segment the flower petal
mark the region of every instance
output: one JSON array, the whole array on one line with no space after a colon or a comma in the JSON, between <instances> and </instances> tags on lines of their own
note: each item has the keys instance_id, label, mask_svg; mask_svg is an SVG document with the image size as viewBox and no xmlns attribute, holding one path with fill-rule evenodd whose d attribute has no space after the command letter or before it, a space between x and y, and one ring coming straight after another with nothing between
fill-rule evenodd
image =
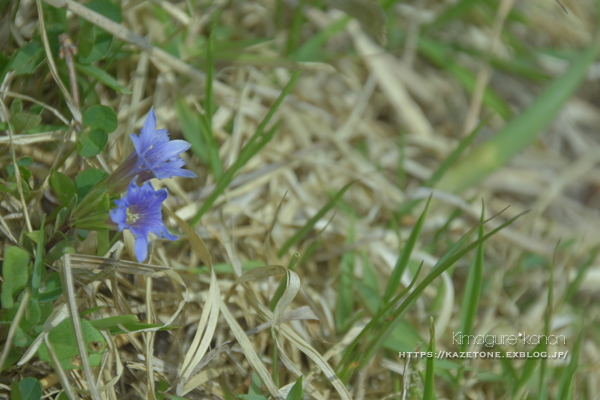
<instances>
[{"instance_id":1,"label":"flower petal","mask_svg":"<svg viewBox=\"0 0 600 400\"><path fill-rule=\"evenodd\" d=\"M111 194L118 194L125 190L129 181L138 176L137 185L145 182L154 177L161 179L174 176L189 177L197 177L193 172L181 169L186 164L180 157L181 153L190 149L191 144L183 140L170 140L169 133L166 129L156 129L156 115L151 107L139 135L131 134L130 136L135 149L125 162L109 176L108 181Z\"/></svg>"},{"instance_id":2,"label":"flower petal","mask_svg":"<svg viewBox=\"0 0 600 400\"><path fill-rule=\"evenodd\" d=\"M173 241L178 239L178 236L174 235L173 235L168 231L166 227L163 226L164 229L161 232L160 237L163 238Z\"/></svg>"},{"instance_id":3,"label":"flower petal","mask_svg":"<svg viewBox=\"0 0 600 400\"><path fill-rule=\"evenodd\" d=\"M145 261L148 255L148 241L147 236L142 235L138 236L136 235L135 245L134 246L134 250L137 260L141 263Z\"/></svg>"},{"instance_id":4,"label":"flower petal","mask_svg":"<svg viewBox=\"0 0 600 400\"><path fill-rule=\"evenodd\" d=\"M126 221L127 217L125 208L119 208L119 207L112 210L110 210L110 215L111 219L114 223L118 224L118 227L119 231L123 231L127 226L126 225Z\"/></svg>"},{"instance_id":5,"label":"flower petal","mask_svg":"<svg viewBox=\"0 0 600 400\"><path fill-rule=\"evenodd\" d=\"M140 186L136 185L138 177L135 177L128 186L125 196L121 199L114 202L118 207L110 211L111 220L117 224L120 230L129 229L136 239L135 244L135 254L138 261L142 262L148 257L148 234L151 232L162 238L173 240L177 239L177 236L171 234L167 229L163 221L161 209L163 201L168 197L167 189L155 190L150 182L145 182Z\"/></svg>"},{"instance_id":6,"label":"flower petal","mask_svg":"<svg viewBox=\"0 0 600 400\"><path fill-rule=\"evenodd\" d=\"M156 117L152 107L147 116L139 135L142 152L146 150L150 147L153 140L156 129Z\"/></svg>"}]
</instances>

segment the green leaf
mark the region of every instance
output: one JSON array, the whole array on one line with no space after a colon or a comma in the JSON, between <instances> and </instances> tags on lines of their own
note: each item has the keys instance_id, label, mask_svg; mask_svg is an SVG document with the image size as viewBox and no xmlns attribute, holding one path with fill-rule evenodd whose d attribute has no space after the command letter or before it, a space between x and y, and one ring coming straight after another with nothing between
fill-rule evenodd
<instances>
[{"instance_id":1,"label":"green leaf","mask_svg":"<svg viewBox=\"0 0 600 400\"><path fill-rule=\"evenodd\" d=\"M81 30L79 36L79 49L80 53L79 58L80 63L90 64L106 57L112 43L113 36L107 32L95 26L91 23L87 21L83 21L81 25ZM85 5L87 7L112 20L118 23L122 22L122 16L120 8L117 3L107 0L94 0Z\"/></svg>"},{"instance_id":2,"label":"green leaf","mask_svg":"<svg viewBox=\"0 0 600 400\"><path fill-rule=\"evenodd\" d=\"M125 324L137 323L139 321L135 315L121 315L117 316L109 317L97 320L90 321L90 324L97 329L101 330L104 329L108 329L113 327L117 327L118 324L124 325Z\"/></svg>"},{"instance_id":3,"label":"green leaf","mask_svg":"<svg viewBox=\"0 0 600 400\"><path fill-rule=\"evenodd\" d=\"M75 249L73 245L76 239L72 238L68 238L70 239L60 241L49 250L45 258L46 262L52 263L57 260L65 254L71 254L75 253ZM79 230L77 235L81 234L81 230Z\"/></svg>"},{"instance_id":4,"label":"green leaf","mask_svg":"<svg viewBox=\"0 0 600 400\"><path fill-rule=\"evenodd\" d=\"M33 115L29 113L18 112L11 115L10 122L13 128L16 133L20 133L29 129L31 129L37 125L41 123L41 116L37 115Z\"/></svg>"},{"instance_id":5,"label":"green leaf","mask_svg":"<svg viewBox=\"0 0 600 400\"><path fill-rule=\"evenodd\" d=\"M40 42L34 41L25 45L16 51L11 58L9 66L9 70L15 70L16 74L19 75L27 74L33 72L42 62L45 58L43 47Z\"/></svg>"},{"instance_id":6,"label":"green leaf","mask_svg":"<svg viewBox=\"0 0 600 400\"><path fill-rule=\"evenodd\" d=\"M169 386L168 382L161 380L156 386L155 395L157 400L164 400L165 397L161 392L168 390Z\"/></svg>"},{"instance_id":7,"label":"green leaf","mask_svg":"<svg viewBox=\"0 0 600 400\"><path fill-rule=\"evenodd\" d=\"M58 273L52 272L50 276L45 283L44 290L39 293L38 302L41 303L50 302L58 298L63 292L62 287L60 276Z\"/></svg>"},{"instance_id":8,"label":"green leaf","mask_svg":"<svg viewBox=\"0 0 600 400\"><path fill-rule=\"evenodd\" d=\"M286 398L286 400L302 400L303 398L304 390L303 392L302 381L302 376L300 376L288 394Z\"/></svg>"},{"instance_id":9,"label":"green leaf","mask_svg":"<svg viewBox=\"0 0 600 400\"><path fill-rule=\"evenodd\" d=\"M50 181L52 187L56 193L63 207L68 207L73 196L77 193L77 189L74 183L65 175L61 173L56 171L52 171Z\"/></svg>"},{"instance_id":10,"label":"green leaf","mask_svg":"<svg viewBox=\"0 0 600 400\"><path fill-rule=\"evenodd\" d=\"M30 167L33 163L33 159L31 157L27 156L21 158L17 160L17 166L26 168ZM11 163L7 165L6 169L10 177L14 175L14 167L13 163ZM23 169L20 169L21 172L24 172ZM28 174L26 178L30 178Z\"/></svg>"},{"instance_id":11,"label":"green leaf","mask_svg":"<svg viewBox=\"0 0 600 400\"><path fill-rule=\"evenodd\" d=\"M8 57L2 52L0 52L0 81L3 81L5 76L8 71L8 66L10 61Z\"/></svg>"},{"instance_id":12,"label":"green leaf","mask_svg":"<svg viewBox=\"0 0 600 400\"><path fill-rule=\"evenodd\" d=\"M55 222L54 233L60 232L60 230L66 221L70 211L71 210L67 207L62 207L56 214L56 218Z\"/></svg>"},{"instance_id":13,"label":"green leaf","mask_svg":"<svg viewBox=\"0 0 600 400\"><path fill-rule=\"evenodd\" d=\"M53 350L63 369L68 370L81 368L78 358L80 354L71 319L66 319L48 333L48 338ZM104 338L99 331L92 326L86 319L80 320L83 337L89 356L89 362L91 367L99 366L101 361L102 355L106 347ZM45 342L43 342L38 351L40 359L52 364L51 356Z\"/></svg>"},{"instance_id":14,"label":"green leaf","mask_svg":"<svg viewBox=\"0 0 600 400\"><path fill-rule=\"evenodd\" d=\"M16 190L17 188L17 187L16 183L12 182L5 182L4 184L0 184L0 192L6 193L10 193Z\"/></svg>"},{"instance_id":15,"label":"green leaf","mask_svg":"<svg viewBox=\"0 0 600 400\"><path fill-rule=\"evenodd\" d=\"M284 275L269 304L269 309L273 312L277 304L284 293L287 287L287 275ZM295 271L297 264L299 260L299 253L295 253L292 257L288 266L288 270Z\"/></svg>"},{"instance_id":16,"label":"green leaf","mask_svg":"<svg viewBox=\"0 0 600 400\"><path fill-rule=\"evenodd\" d=\"M10 111L11 115L14 114L22 112L23 108L22 100L19 98L17 98L13 100L10 107Z\"/></svg>"},{"instance_id":17,"label":"green leaf","mask_svg":"<svg viewBox=\"0 0 600 400\"><path fill-rule=\"evenodd\" d=\"M4 282L2 284L2 290L0 299L2 304L2 308L11 309L14 304L13 298L26 287L28 280L28 266L30 257L28 253L20 248L15 246L10 246L5 248L4 253L4 258L2 266L2 273Z\"/></svg>"},{"instance_id":18,"label":"green leaf","mask_svg":"<svg viewBox=\"0 0 600 400\"><path fill-rule=\"evenodd\" d=\"M78 140L78 146L79 154L83 157L91 157L95 156L99 154L103 151L105 146L108 141L108 134L104 129L100 128L95 129L87 130L82 131L79 135Z\"/></svg>"},{"instance_id":19,"label":"green leaf","mask_svg":"<svg viewBox=\"0 0 600 400\"><path fill-rule=\"evenodd\" d=\"M56 398L55 400L70 400L66 392L64 391L62 391Z\"/></svg>"},{"instance_id":20,"label":"green leaf","mask_svg":"<svg viewBox=\"0 0 600 400\"><path fill-rule=\"evenodd\" d=\"M251 377L250 387L249 388L248 394L251 395L261 395L262 393L262 388L263 384L262 381L259 376L254 370Z\"/></svg>"},{"instance_id":21,"label":"green leaf","mask_svg":"<svg viewBox=\"0 0 600 400\"><path fill-rule=\"evenodd\" d=\"M107 0L93 0L86 4L86 7L110 19L115 22L120 23L122 22L122 15L120 7L118 3L113 1Z\"/></svg>"},{"instance_id":22,"label":"green leaf","mask_svg":"<svg viewBox=\"0 0 600 400\"><path fill-rule=\"evenodd\" d=\"M41 123L29 129L28 129L22 132L26 134L43 133L51 131L61 131L66 132L66 131L68 127L65 125L49 124L45 124ZM29 110L32 111L33 107ZM59 140L61 139L57 139L55 140Z\"/></svg>"},{"instance_id":23,"label":"green leaf","mask_svg":"<svg viewBox=\"0 0 600 400\"><path fill-rule=\"evenodd\" d=\"M19 327L21 331L21 337L16 337L14 344L20 347L27 346L30 342L30 338L24 337L23 335L28 333L40 322L41 312L38 302L33 300L30 298L27 304L26 312L21 319L19 323ZM1 321L2 325L11 325L13 322L18 310L22 303L22 299L14 303L13 307L5 311L2 315Z\"/></svg>"},{"instance_id":24,"label":"green leaf","mask_svg":"<svg viewBox=\"0 0 600 400\"><path fill-rule=\"evenodd\" d=\"M41 285L42 275L46 271L43 262L43 258L45 250L45 235L44 229L46 218L46 214L43 214L41 225L38 238L35 258L32 272L31 287L31 300L37 301L39 294L39 289Z\"/></svg>"},{"instance_id":25,"label":"green leaf","mask_svg":"<svg viewBox=\"0 0 600 400\"><path fill-rule=\"evenodd\" d=\"M79 57L78 61L85 64L90 64L97 61L104 59L107 55L109 51L110 47L112 43L112 36L106 32L95 26L90 27L94 31L93 38L94 36L94 41L90 48L88 57ZM89 22L85 21L81 24L84 26L90 24Z\"/></svg>"},{"instance_id":26,"label":"green leaf","mask_svg":"<svg viewBox=\"0 0 600 400\"><path fill-rule=\"evenodd\" d=\"M154 324L140 323L135 315L122 315L120 316L116 316L90 321L90 324L95 328L99 330L108 329L112 335L145 329L156 328L162 327L164 324ZM169 326L159 330L168 330L178 328L173 326Z\"/></svg>"},{"instance_id":27,"label":"green leaf","mask_svg":"<svg viewBox=\"0 0 600 400\"><path fill-rule=\"evenodd\" d=\"M34 104L30 107L29 111L30 113L35 115L39 115L43 112L44 108L42 105L38 104Z\"/></svg>"},{"instance_id":28,"label":"green leaf","mask_svg":"<svg viewBox=\"0 0 600 400\"><path fill-rule=\"evenodd\" d=\"M22 176L21 180L21 184L23 195L23 196L26 200L29 196L30 189L29 184ZM20 198L20 196L16 182L14 185L15 189L12 191L12 195L16 198ZM21 172L23 173L24 168L20 168ZM27 171L29 174L29 170L24 170Z\"/></svg>"},{"instance_id":29,"label":"green leaf","mask_svg":"<svg viewBox=\"0 0 600 400\"><path fill-rule=\"evenodd\" d=\"M109 74L100 68L94 65L86 65L79 63L75 63L76 69L84 74L89 76L95 79L109 87L123 94L131 94L130 90L118 83L118 81Z\"/></svg>"},{"instance_id":30,"label":"green leaf","mask_svg":"<svg viewBox=\"0 0 600 400\"><path fill-rule=\"evenodd\" d=\"M20 392L21 400L40 400L42 395L42 387L40 382L36 379L32 377L28 377L23 379L18 383L18 387Z\"/></svg>"},{"instance_id":31,"label":"green leaf","mask_svg":"<svg viewBox=\"0 0 600 400\"><path fill-rule=\"evenodd\" d=\"M39 239L40 233L40 231L38 230L28 233L24 234L32 241L37 244Z\"/></svg>"},{"instance_id":32,"label":"green leaf","mask_svg":"<svg viewBox=\"0 0 600 400\"><path fill-rule=\"evenodd\" d=\"M102 105L95 105L87 108L83 115L83 126L88 126L92 129L102 129L111 134L118 126L118 120L116 115L112 108Z\"/></svg>"},{"instance_id":33,"label":"green leaf","mask_svg":"<svg viewBox=\"0 0 600 400\"><path fill-rule=\"evenodd\" d=\"M22 396L18 385L18 381L17 380L13 380L11 383L11 394L12 400L22 400Z\"/></svg>"},{"instance_id":34,"label":"green leaf","mask_svg":"<svg viewBox=\"0 0 600 400\"><path fill-rule=\"evenodd\" d=\"M188 400L187 398L181 397L176 395L170 394L167 393L166 396L171 400Z\"/></svg>"},{"instance_id":35,"label":"green leaf","mask_svg":"<svg viewBox=\"0 0 600 400\"><path fill-rule=\"evenodd\" d=\"M219 380L220 385L223 395L224 400L237 400L240 398L234 394L229 387L229 386L226 379L225 374L221 374Z\"/></svg>"},{"instance_id":36,"label":"green leaf","mask_svg":"<svg viewBox=\"0 0 600 400\"><path fill-rule=\"evenodd\" d=\"M79 38L78 51L80 60L89 60L87 59L95 60L96 57L90 58L96 37L96 29L94 25L87 21L81 23L81 28L79 34Z\"/></svg>"},{"instance_id":37,"label":"green leaf","mask_svg":"<svg viewBox=\"0 0 600 400\"><path fill-rule=\"evenodd\" d=\"M12 347L9 351L6 360L3 365L2 369L0 372L5 370L16 363L22 356L24 351L22 348Z\"/></svg>"},{"instance_id":38,"label":"green leaf","mask_svg":"<svg viewBox=\"0 0 600 400\"><path fill-rule=\"evenodd\" d=\"M84 170L75 177L75 184L77 188L78 196L79 199L83 199L92 187L102 179L108 175L107 173L101 170L93 168Z\"/></svg>"}]
</instances>

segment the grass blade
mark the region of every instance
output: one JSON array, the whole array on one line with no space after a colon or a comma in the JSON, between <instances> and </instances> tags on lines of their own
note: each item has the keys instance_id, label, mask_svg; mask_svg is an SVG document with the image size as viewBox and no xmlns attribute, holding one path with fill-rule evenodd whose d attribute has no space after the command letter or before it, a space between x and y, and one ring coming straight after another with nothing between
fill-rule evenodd
<instances>
[{"instance_id":1,"label":"grass blade","mask_svg":"<svg viewBox=\"0 0 600 400\"><path fill-rule=\"evenodd\" d=\"M190 226L194 227L199 221L203 214L208 211L214 202L223 192L231 182L238 171L265 145L275 133L277 125L263 136L263 133L267 125L285 98L289 93L300 74L302 70L297 70L283 90L255 132L241 152L235 163L222 175L215 188L208 198L207 198L198 212L190 221ZM259 138L265 139L254 145Z\"/></svg>"},{"instance_id":2,"label":"grass blade","mask_svg":"<svg viewBox=\"0 0 600 400\"><path fill-rule=\"evenodd\" d=\"M435 326L433 321L433 317L431 317L430 322L430 341L428 351L429 352L433 353L433 356L427 358L426 367L426 372L424 384L424 389L423 400L433 400L434 396L434 385L435 363Z\"/></svg>"},{"instance_id":3,"label":"grass blade","mask_svg":"<svg viewBox=\"0 0 600 400\"><path fill-rule=\"evenodd\" d=\"M109 74L100 68L96 66L92 65L87 65L75 63L75 68L80 72L93 78L107 86L123 94L131 94L131 91L125 87L119 84L117 80L115 79ZM81 97L85 99L85 94Z\"/></svg>"},{"instance_id":4,"label":"grass blade","mask_svg":"<svg viewBox=\"0 0 600 400\"><path fill-rule=\"evenodd\" d=\"M409 286L405 289L383 308L376 315L365 327L361 332L347 348L340 362L338 370L351 359L354 359L351 356L353 349L357 346L359 342L368 332L370 330L380 323L385 318L388 316L388 311L395 307L398 301L410 291L416 282L420 274L422 263L421 264ZM441 265L457 253L472 234L472 230L464 235L440 260L437 265Z\"/></svg>"},{"instance_id":5,"label":"grass blade","mask_svg":"<svg viewBox=\"0 0 600 400\"><path fill-rule=\"evenodd\" d=\"M282 279L269 305L269 309L273 312L281 297L284 293L287 286L287 273ZM295 253L292 257L288 266L288 270L295 271L298 264L299 257L299 253Z\"/></svg>"},{"instance_id":6,"label":"grass blade","mask_svg":"<svg viewBox=\"0 0 600 400\"><path fill-rule=\"evenodd\" d=\"M425 26L424 29L425 31L430 30L433 28L438 28L445 24L461 17L469 12L472 6L473 6L479 2L479 0L463 0L449 7L443 12L431 23Z\"/></svg>"},{"instance_id":7,"label":"grass blade","mask_svg":"<svg viewBox=\"0 0 600 400\"><path fill-rule=\"evenodd\" d=\"M354 361L357 357L356 352L353 353L354 348L356 347L361 339L382 320L389 310L395 305L397 301L410 291L416 282L420 274L422 263L419 268L409 286L396 296L393 301L388 304L378 312L376 316L368 323L354 340L346 349L343 357L338 366L338 370L344 371L339 375L343 375L348 368L350 361ZM342 370L345 364L346 368Z\"/></svg>"},{"instance_id":8,"label":"grass blade","mask_svg":"<svg viewBox=\"0 0 600 400\"><path fill-rule=\"evenodd\" d=\"M184 138L187 141L192 145L191 150L203 163L208 163L209 157L206 143L204 135L197 131L201 123L199 115L189 107L183 98L181 98L174 103L177 118L181 127Z\"/></svg>"},{"instance_id":9,"label":"grass blade","mask_svg":"<svg viewBox=\"0 0 600 400\"><path fill-rule=\"evenodd\" d=\"M553 301L553 280L556 255L560 243L560 239L555 249L550 269L550 275L548 285L548 299L544 324L544 334L546 338L550 336L550 327L552 315ZM542 358L541 361L538 396L538 400L546 400L548 397L547 389L545 379L547 364L546 358ZM547 351L547 344L542 341L543 351Z\"/></svg>"},{"instance_id":10,"label":"grass blade","mask_svg":"<svg viewBox=\"0 0 600 400\"><path fill-rule=\"evenodd\" d=\"M579 268L576 277L570 285L565 296L564 303L572 302L571 301L577 292L582 283L585 276L585 273L589 267L593 265L595 260L597 256L600 251L600 247L596 247L596 248L592 250L588 259Z\"/></svg>"},{"instance_id":11,"label":"grass blade","mask_svg":"<svg viewBox=\"0 0 600 400\"><path fill-rule=\"evenodd\" d=\"M381 293L378 281L372 266L369 261L366 253L363 251L361 255L364 273L364 281L354 280L359 294L361 296L366 307L371 313L376 314L377 311L381 302Z\"/></svg>"},{"instance_id":12,"label":"grass blade","mask_svg":"<svg viewBox=\"0 0 600 400\"><path fill-rule=\"evenodd\" d=\"M522 392L523 390L530 380L534 373L539 359L533 358L528 358L525 363L520 369L522 370L521 376L513 387L513 399L518 399L522 398L523 394ZM543 347L543 346L540 342L533 350L533 352L541 352Z\"/></svg>"},{"instance_id":13,"label":"grass blade","mask_svg":"<svg viewBox=\"0 0 600 400\"><path fill-rule=\"evenodd\" d=\"M278 257L282 257L292 246L298 242L310 232L319 219L323 218L324 215L330 210L336 206L350 186L355 182L353 181L344 186L320 211L307 221L307 222L303 227L298 230L295 234L286 241L278 253Z\"/></svg>"},{"instance_id":14,"label":"grass blade","mask_svg":"<svg viewBox=\"0 0 600 400\"><path fill-rule=\"evenodd\" d=\"M336 326L338 332L343 332L349 327L348 323L351 319L354 307L354 292L353 288L354 274L354 261L355 255L354 251L347 251L342 256L340 274L339 278L338 295L335 318ZM354 218L351 218L351 221L348 234L346 238L346 246L354 242Z\"/></svg>"},{"instance_id":15,"label":"grass blade","mask_svg":"<svg viewBox=\"0 0 600 400\"><path fill-rule=\"evenodd\" d=\"M311 37L294 51L287 56L297 61L303 61L307 62L314 61L322 61L327 58L327 53L323 52L323 47L329 39L344 29L351 18L346 16L335 21Z\"/></svg>"},{"instance_id":16,"label":"grass blade","mask_svg":"<svg viewBox=\"0 0 600 400\"><path fill-rule=\"evenodd\" d=\"M464 335L471 335L473 331L473 327L478 307L481 290L483 270L484 254L484 246L482 244L478 246L476 256L473 262L473 266L469 272L461 309L460 332ZM480 220L481 224L479 228L479 239L485 235L483 223L485 219L485 207L482 200L482 214ZM462 366L457 376L458 383L462 378L464 370ZM460 350L465 352L469 342L465 341L461 346Z\"/></svg>"},{"instance_id":17,"label":"grass blade","mask_svg":"<svg viewBox=\"0 0 600 400\"><path fill-rule=\"evenodd\" d=\"M216 179L220 179L223 174L223 166L219 156L219 148L212 131L213 103L214 105L213 92L214 68L214 30L211 31L207 45L206 81L205 88L205 100L204 105L205 115L200 117L202 130L204 134L206 142L208 146L208 154L210 167Z\"/></svg>"},{"instance_id":18,"label":"grass blade","mask_svg":"<svg viewBox=\"0 0 600 400\"><path fill-rule=\"evenodd\" d=\"M302 11L304 4L305 0L300 0L297 4L294 13L290 29L288 35L285 54L290 55L297 48L302 26L302 23L304 19L303 11Z\"/></svg>"},{"instance_id":19,"label":"grass blade","mask_svg":"<svg viewBox=\"0 0 600 400\"><path fill-rule=\"evenodd\" d=\"M468 136L461 140L459 144L441 164L431 177L422 184L423 187L428 187L433 188L441 179L450 168L457 163L463 153L470 145L487 123L488 119L484 119L479 124ZM420 203L422 199L413 199L401 208L399 215L402 216L408 214L416 205Z\"/></svg>"},{"instance_id":20,"label":"grass blade","mask_svg":"<svg viewBox=\"0 0 600 400\"><path fill-rule=\"evenodd\" d=\"M583 336L583 327L573 349L572 357L567 367L564 371L561 377L558 395L556 398L562 400L573 399L572 387L575 373L578 367L579 361L579 357Z\"/></svg>"},{"instance_id":21,"label":"grass blade","mask_svg":"<svg viewBox=\"0 0 600 400\"><path fill-rule=\"evenodd\" d=\"M421 37L418 43L419 50L424 56L441 69L445 69L452 74L459 83L470 93L474 91L477 78L470 70L464 67L459 63L455 61L451 53L447 47L432 40ZM495 111L505 119L510 118L511 114L510 106L493 90L489 87L486 87L483 96L483 104L490 109Z\"/></svg>"},{"instance_id":22,"label":"grass blade","mask_svg":"<svg viewBox=\"0 0 600 400\"><path fill-rule=\"evenodd\" d=\"M440 184L439 189L458 193L477 184L492 172L501 167L517 153L533 142L538 136L553 120L560 109L575 91L586 74L588 66L600 55L600 43L596 43L578 58L567 72L550 84L542 94L520 115L514 119L500 132L491 139L475 148L446 175L444 180Z\"/></svg>"},{"instance_id":23,"label":"grass blade","mask_svg":"<svg viewBox=\"0 0 600 400\"><path fill-rule=\"evenodd\" d=\"M510 225L524 213L522 213L511 219L481 238L480 238L450 257L445 257L441 260L415 289L394 312L379 331L376 336L371 342L365 351L364 360L357 368L362 369L380 349L395 327L399 322L401 317L423 292L427 286L466 254L484 242L504 228Z\"/></svg>"},{"instance_id":24,"label":"grass blade","mask_svg":"<svg viewBox=\"0 0 600 400\"><path fill-rule=\"evenodd\" d=\"M302 376L300 376L288 394L288 395L285 400L302 400L304 391L303 392L302 383Z\"/></svg>"},{"instance_id":25,"label":"grass blade","mask_svg":"<svg viewBox=\"0 0 600 400\"><path fill-rule=\"evenodd\" d=\"M422 229L432 197L430 196L425 208L425 209L418 220L403 248L390 279L383 297L383 304L387 304L397 290L401 282L401 278L410 260L410 256Z\"/></svg>"},{"instance_id":26,"label":"grass blade","mask_svg":"<svg viewBox=\"0 0 600 400\"><path fill-rule=\"evenodd\" d=\"M44 214L42 218L41 228L39 229L39 233L36 252L36 256L34 262L32 274L31 287L31 300L37 300L39 295L39 291L41 284L42 274L42 270L44 267L43 259L45 248L44 250L45 242L45 234L44 230L46 215Z\"/></svg>"}]
</instances>

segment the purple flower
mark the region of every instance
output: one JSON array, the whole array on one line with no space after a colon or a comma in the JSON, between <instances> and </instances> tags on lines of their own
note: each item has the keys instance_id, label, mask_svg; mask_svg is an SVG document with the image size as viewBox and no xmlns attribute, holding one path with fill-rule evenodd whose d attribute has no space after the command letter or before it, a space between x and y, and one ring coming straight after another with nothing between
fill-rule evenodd
<instances>
[{"instance_id":1,"label":"purple flower","mask_svg":"<svg viewBox=\"0 0 600 400\"><path fill-rule=\"evenodd\" d=\"M162 203L167 197L167 192L164 188L156 192L149 182L144 183L141 187L136 184L136 179L133 179L127 189L126 195L122 199L114 201L118 207L110 211L110 216L113 222L117 224L119 232L128 229L135 235L135 254L138 261L141 262L145 261L148 255L148 234L151 232L159 236L159 238L165 238L171 240L176 240L177 236L170 234L166 228L162 219L161 209Z\"/></svg>"},{"instance_id":2,"label":"purple flower","mask_svg":"<svg viewBox=\"0 0 600 400\"><path fill-rule=\"evenodd\" d=\"M177 176L194 178L196 174L191 171L182 169L186 162L179 155L190 148L191 144L183 140L169 140L169 132L165 129L156 130L156 117L152 108L148 115L139 135L130 134L135 149L131 154L108 178L111 194L119 193L125 190L128 184L134 177L138 175L138 182L142 183L154 178L162 179Z\"/></svg>"}]
</instances>

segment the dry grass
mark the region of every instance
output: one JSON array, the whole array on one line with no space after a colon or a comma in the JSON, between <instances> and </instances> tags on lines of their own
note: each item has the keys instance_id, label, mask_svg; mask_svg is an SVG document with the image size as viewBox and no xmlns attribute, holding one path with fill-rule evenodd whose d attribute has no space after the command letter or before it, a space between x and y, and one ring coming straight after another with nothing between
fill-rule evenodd
<instances>
[{"instance_id":1,"label":"dry grass","mask_svg":"<svg viewBox=\"0 0 600 400\"><path fill-rule=\"evenodd\" d=\"M156 384L166 380L169 393L192 399L225 399L223 381L236 393L249 393L252 371L260 376L268 397L283 398L300 375L308 396L318 399L418 398L425 362L399 360L389 346L345 384L335 374L343 351L372 316L356 292L348 328L340 329L335 319L343 256L352 258L354 277L361 282L371 270L384 291L399 254L399 244L407 239L425 203L396 221L400 206L412 199L429 197L432 190L421 186L490 109L483 102L483 89L490 85L517 115L526 108L545 86L492 68L491 57L510 62L515 54L500 35L503 25L528 47L578 50L593 41L598 15L592 0L564 1L568 15L552 0L502 1L492 21L476 10L464 21L454 21L435 32L435 37L478 49L484 57L461 55L460 61L477 76L473 95L465 91L452 74L429 63L415 48L424 24L448 8L446 2L415 1L395 4L391 9L408 36L400 49L392 39L386 50L353 20L323 47L337 55L328 62L298 63L280 56L294 9L292 2L283 2L284 29L277 30L273 20L274 1L197 1L191 13L188 1L122 1L123 24L113 23L71 0L47 0L44 7L67 5L72 26L77 17L88 18L121 40L129 56L116 60L111 74L132 94L121 94L99 83L92 88L99 102L114 109L120 122L101 157L83 159L72 153L58 170L73 178L82 167L112 170L132 151L129 132L139 132L148 109L153 105L159 125L182 137L175 102L181 98L194 110L203 110L205 74L194 52L218 14L218 28L233 31L239 39L270 38L243 50L253 58L231 60L216 51L214 134L224 168L230 168L293 73L302 64L302 74L272 120L283 121L273 139L243 169L194 230L187 225L216 185L214 175L191 151L184 158L199 178L153 181L155 188L166 186L170 192L163 215L183 240L154 242L149 265L122 260L135 260L132 235L122 235L103 260L96 257L97 239L93 234L76 246L76 253L51 267L63 274L65 295L58 300L39 340L62 320L87 309L104 306L85 318L96 319L132 313L157 328L116 335L102 331L107 345L100 367L93 368L82 358L83 369L56 372L34 354L2 373L0 388L9 399L10 381L32 375L41 381L45 396L52 398L65 389L72 398L114 399L155 398ZM593 259L573 303L561 303L580 266L600 244L600 153L598 149L598 64L593 64L578 95L569 100L542 136L480 184L458 194L437 191L402 283L407 286L421 260L426 274L450 246L479 222L482 198L489 216L511 208L485 227L493 228L522 211L532 211L485 243L484 290L474 331L481 334L543 333L548 296L549 264L557 242L562 239L554 268L552 331L565 336L570 351L579 334L575 323L585 314L583 344L573 398L595 399L600 395L597 288L600 283L600 268ZM69 122L70 130L0 136L3 166L13 163L13 157L31 156L34 190L29 197L2 195L0 228L5 246L18 243L22 234L39 229L43 213L51 212L58 201L48 183L49 171L75 142L75 125ZM471 255L428 287L405 317L425 349L429 341L429 318L434 317L437 350L456 350L451 334L459 328L462 300ZM67 84L62 82L50 61L27 79L9 72L1 84L0 118L6 122L12 100L19 97L27 107L37 102L45 107L44 122L80 121ZM440 372L434 385L437 398L497 399L502 397L514 382L485 380L504 371L501 360L470 360L459 391ZM2 19L0 32L15 41L2 44L4 55L31 39L42 2L11 2ZM354 180L338 209L329 211L302 240L280 258L277 254L286 241L325 205L337 191ZM305 3L301 42L343 17L340 11ZM539 60L540 70L552 77L562 74L569 64L550 53ZM495 113L475 143L494 135L507 121ZM187 33L179 47L181 61L159 47L176 37L179 30ZM283 276L289 284L276 309L267 306ZM527 26L506 17L514 6L531 20ZM559 375L549 375L549 398L556 398ZM302 259L295 272L285 268L296 251ZM278 383L273 380L273 348L278 355ZM13 338L5 325L1 332L7 347ZM549 368L565 366L568 360L548 360ZM515 361L513 367L522 371L524 361ZM446 227L453 210L461 210ZM158 331L168 324L178 329ZM79 337L80 350L87 346Z\"/></svg>"}]
</instances>

